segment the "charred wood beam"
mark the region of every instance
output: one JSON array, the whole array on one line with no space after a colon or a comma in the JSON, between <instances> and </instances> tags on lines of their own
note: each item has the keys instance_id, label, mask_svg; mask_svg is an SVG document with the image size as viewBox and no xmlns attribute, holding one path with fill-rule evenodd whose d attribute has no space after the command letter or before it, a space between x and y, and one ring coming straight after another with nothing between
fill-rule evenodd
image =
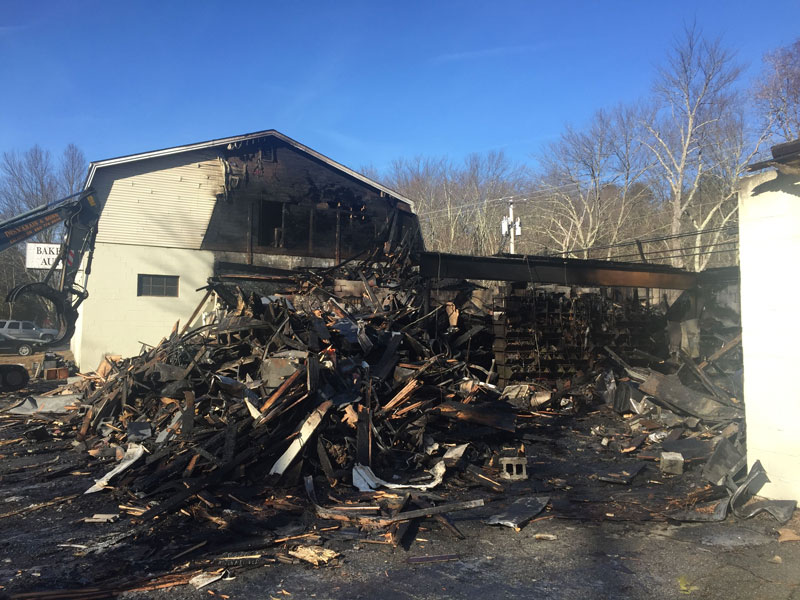
<instances>
[{"instance_id":1,"label":"charred wood beam","mask_svg":"<svg viewBox=\"0 0 800 600\"><path fill-rule=\"evenodd\" d=\"M537 256L522 256L484 257L426 252L417 255L421 275L434 278L451 278L548 283L567 285L586 285L675 289L690 289L696 286L698 274L663 265L558 258Z\"/></svg>"},{"instance_id":2,"label":"charred wood beam","mask_svg":"<svg viewBox=\"0 0 800 600\"><path fill-rule=\"evenodd\" d=\"M494 408L479 407L457 402L452 402L448 401L440 404L434 411L449 419L479 424L510 432L516 432L515 417L513 413L500 411Z\"/></svg>"}]
</instances>

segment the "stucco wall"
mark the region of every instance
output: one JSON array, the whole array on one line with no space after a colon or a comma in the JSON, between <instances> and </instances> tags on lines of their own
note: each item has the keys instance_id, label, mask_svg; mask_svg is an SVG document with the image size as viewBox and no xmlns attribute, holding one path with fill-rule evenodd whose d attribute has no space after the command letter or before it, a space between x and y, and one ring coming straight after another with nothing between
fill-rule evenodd
<instances>
[{"instance_id":1,"label":"stucco wall","mask_svg":"<svg viewBox=\"0 0 800 600\"><path fill-rule=\"evenodd\" d=\"M796 262L800 254L800 178L783 176L771 171L745 178L741 181L739 207L741 293L748 465L760 459L771 481L762 490L760 495L776 499L800 499L800 390L796 382L800 359L800 320L797 315L796 303L800 295Z\"/></svg>"},{"instance_id":2,"label":"stucco wall","mask_svg":"<svg viewBox=\"0 0 800 600\"><path fill-rule=\"evenodd\" d=\"M138 354L142 343L155 344L168 334L177 319L187 320L206 292L195 292L197 288L206 285L208 276L212 276L214 257L212 252L187 249L150 247L102 243L97 243L88 287L90 295L81 308L81 313L72 342L72 350L79 367L85 371L94 370L104 355L111 354L130 356ZM137 296L138 274L175 275L179 277L179 297L165 297Z\"/></svg>"}]
</instances>

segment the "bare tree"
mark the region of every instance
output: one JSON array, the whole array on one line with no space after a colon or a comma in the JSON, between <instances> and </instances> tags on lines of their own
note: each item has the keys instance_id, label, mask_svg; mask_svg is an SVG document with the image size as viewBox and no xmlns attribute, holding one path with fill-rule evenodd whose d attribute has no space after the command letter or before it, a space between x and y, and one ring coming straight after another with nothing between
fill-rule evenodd
<instances>
[{"instance_id":1,"label":"bare tree","mask_svg":"<svg viewBox=\"0 0 800 600\"><path fill-rule=\"evenodd\" d=\"M713 265L736 264L738 260L737 236L739 231L734 227L738 220L738 184L747 167L755 158L767 136L767 130L762 130L753 136L748 134L743 113L743 107L739 106L737 110L731 110L718 131L719 142L708 147L706 154L709 165L700 181L693 202L686 208L684 229L695 234L687 237L683 243L683 254L688 258L683 263L697 272Z\"/></svg>"},{"instance_id":2,"label":"bare tree","mask_svg":"<svg viewBox=\"0 0 800 600\"><path fill-rule=\"evenodd\" d=\"M0 220L4 220L51 202L80 190L87 167L84 155L74 144L69 144L56 165L52 158L50 152L36 145L23 152L12 151L3 153L0 159ZM40 280L44 273L25 270L24 248L22 244L5 250L0 261L0 295L3 299L9 290L20 284ZM57 241L62 233L61 228L53 227L36 235L31 241L48 242ZM9 316L9 306L0 301L0 315Z\"/></svg>"},{"instance_id":3,"label":"bare tree","mask_svg":"<svg viewBox=\"0 0 800 600\"><path fill-rule=\"evenodd\" d=\"M579 130L568 127L560 139L549 146L540 160L544 168L543 189L532 195L536 200L532 207L534 220L538 223L542 245L563 253L575 252L586 258L590 257L590 249L601 244L606 248L606 258L611 254L610 246L624 239L636 236L647 220L642 218L649 192L643 181L650 165L641 140L641 117L639 108L620 106L610 111L599 110L585 129Z\"/></svg>"},{"instance_id":4,"label":"bare tree","mask_svg":"<svg viewBox=\"0 0 800 600\"><path fill-rule=\"evenodd\" d=\"M616 258L634 260L638 257L633 239L654 238L650 251L675 265L700 270L708 266L737 261L732 230L737 218L736 186L745 168L755 157L765 139L765 131L749 131L743 115L744 102L737 89L740 70L731 53L717 40L708 40L692 25L676 40L655 81L653 99L645 106L633 105L598 111L585 128L569 127L542 155L535 185L524 168L510 163L502 153L469 156L462 167L443 159L396 160L388 177L388 184L416 201L424 238L429 249L490 255L503 244L497 228L510 196L515 198L515 211L523 220L523 235L517 247L523 252L557 251L587 258Z\"/></svg>"},{"instance_id":5,"label":"bare tree","mask_svg":"<svg viewBox=\"0 0 800 600\"><path fill-rule=\"evenodd\" d=\"M412 159L398 159L392 162L388 174L382 178L387 185L414 201L420 224L422 234L428 249L441 250L441 241L446 230L447 213L446 198L448 174L451 168L447 160L417 156Z\"/></svg>"},{"instance_id":6,"label":"bare tree","mask_svg":"<svg viewBox=\"0 0 800 600\"><path fill-rule=\"evenodd\" d=\"M26 211L57 199L59 190L50 153L37 145L22 153L14 152L4 152L0 164L0 209L6 218Z\"/></svg>"},{"instance_id":7,"label":"bare tree","mask_svg":"<svg viewBox=\"0 0 800 600\"><path fill-rule=\"evenodd\" d=\"M507 200L512 197L519 196L527 185L528 177L525 169L512 163L503 152L490 152L484 155L472 154L467 157L463 167L456 178L458 194L462 197L467 208L462 215L462 230L470 244L465 248L467 252L482 255L494 254L503 247L504 241L500 229L501 220L507 209Z\"/></svg>"},{"instance_id":8,"label":"bare tree","mask_svg":"<svg viewBox=\"0 0 800 600\"><path fill-rule=\"evenodd\" d=\"M58 184L60 188L59 195L63 197L76 193L82 189L87 175L87 161L83 151L78 148L75 144L71 143L65 147L62 155L58 172Z\"/></svg>"},{"instance_id":9,"label":"bare tree","mask_svg":"<svg viewBox=\"0 0 800 600\"><path fill-rule=\"evenodd\" d=\"M438 251L490 255L500 248L500 220L505 207L504 198L520 193L526 188L526 169L512 163L502 152L490 152L484 155L474 154L467 156L462 166L455 166L446 159L418 157L414 159L394 161L385 180L388 185L414 201L427 248Z\"/></svg>"},{"instance_id":10,"label":"bare tree","mask_svg":"<svg viewBox=\"0 0 800 600\"><path fill-rule=\"evenodd\" d=\"M678 235L687 232L697 232L699 241L702 230L713 224L729 223L737 210L730 202L737 176L757 149L757 145L746 152L740 116L741 99L737 96L735 85L741 71L730 52L723 48L720 42L705 39L695 27L688 27L675 43L665 65L660 69L655 88L656 100L650 117L644 121L648 136L645 141L652 154L657 167L654 180L658 184L669 227L671 259L676 266L704 267L704 259L690 260L699 252L687 253ZM726 187L716 197L699 199L701 186L713 176Z\"/></svg>"},{"instance_id":11,"label":"bare tree","mask_svg":"<svg viewBox=\"0 0 800 600\"><path fill-rule=\"evenodd\" d=\"M788 141L800 138L800 38L793 43L764 55L764 71L757 83L755 93L756 103L770 130L776 140Z\"/></svg>"}]
</instances>

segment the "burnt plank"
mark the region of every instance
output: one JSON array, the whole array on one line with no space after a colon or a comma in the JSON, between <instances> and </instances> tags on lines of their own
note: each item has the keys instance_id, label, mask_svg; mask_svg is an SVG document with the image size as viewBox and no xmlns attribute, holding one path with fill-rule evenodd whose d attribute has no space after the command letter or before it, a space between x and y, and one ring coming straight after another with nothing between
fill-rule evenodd
<instances>
[{"instance_id":1,"label":"burnt plank","mask_svg":"<svg viewBox=\"0 0 800 600\"><path fill-rule=\"evenodd\" d=\"M515 417L513 413L505 411L456 402L449 401L441 403L435 410L441 415L449 419L469 422L484 425L505 431L512 432L516 432Z\"/></svg>"}]
</instances>

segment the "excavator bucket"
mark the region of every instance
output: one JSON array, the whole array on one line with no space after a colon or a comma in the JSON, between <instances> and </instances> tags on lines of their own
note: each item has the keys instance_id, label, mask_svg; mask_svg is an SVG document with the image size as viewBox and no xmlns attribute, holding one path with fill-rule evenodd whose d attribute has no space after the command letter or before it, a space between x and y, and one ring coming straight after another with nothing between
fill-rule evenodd
<instances>
[{"instance_id":1,"label":"excavator bucket","mask_svg":"<svg viewBox=\"0 0 800 600\"><path fill-rule=\"evenodd\" d=\"M18 286L10 291L6 299L7 302L41 303L48 307L48 311L56 321L58 332L54 339L49 342L46 346L57 346L69 340L74 333L78 314L76 308L70 301L66 294L57 290L42 282L35 282Z\"/></svg>"}]
</instances>

